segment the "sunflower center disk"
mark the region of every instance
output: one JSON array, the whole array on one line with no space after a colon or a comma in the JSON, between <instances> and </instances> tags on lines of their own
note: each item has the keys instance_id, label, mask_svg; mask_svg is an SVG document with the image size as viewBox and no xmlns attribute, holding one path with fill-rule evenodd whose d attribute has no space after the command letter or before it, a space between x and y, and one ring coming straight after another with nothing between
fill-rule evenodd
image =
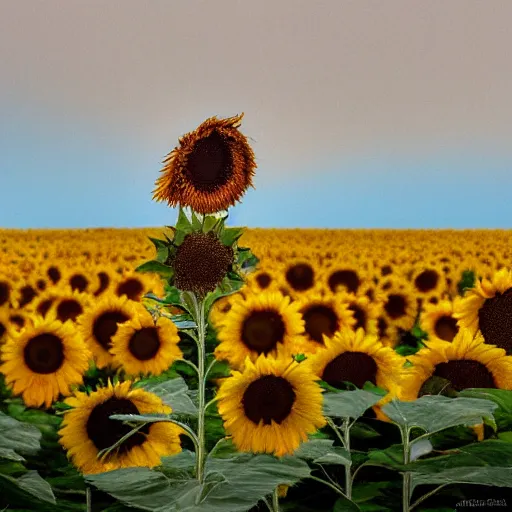
<instances>
[{"instance_id":1,"label":"sunflower center disk","mask_svg":"<svg viewBox=\"0 0 512 512\"><path fill-rule=\"evenodd\" d=\"M6 331L6 328L4 324L0 322L0 341L2 337Z\"/></svg>"},{"instance_id":2,"label":"sunflower center disk","mask_svg":"<svg viewBox=\"0 0 512 512\"><path fill-rule=\"evenodd\" d=\"M471 360L453 360L448 362L437 364L433 376L440 377L450 381L453 387L457 392L467 388L495 388L496 386L492 374L485 365L477 361Z\"/></svg>"},{"instance_id":3,"label":"sunflower center disk","mask_svg":"<svg viewBox=\"0 0 512 512\"><path fill-rule=\"evenodd\" d=\"M0 282L0 306L1 306L7 303L9 299L10 291L9 286L4 282Z\"/></svg>"},{"instance_id":4,"label":"sunflower center disk","mask_svg":"<svg viewBox=\"0 0 512 512\"><path fill-rule=\"evenodd\" d=\"M124 281L118 286L117 291L118 296L126 295L130 300L139 300L140 296L143 291L143 285L136 279L131 278Z\"/></svg>"},{"instance_id":5,"label":"sunflower center disk","mask_svg":"<svg viewBox=\"0 0 512 512\"><path fill-rule=\"evenodd\" d=\"M57 267L50 267L47 272L47 274L51 281L55 284L59 281L61 277L61 273Z\"/></svg>"},{"instance_id":6,"label":"sunflower center disk","mask_svg":"<svg viewBox=\"0 0 512 512\"><path fill-rule=\"evenodd\" d=\"M406 303L405 299L402 295L394 294L390 294L384 308L389 317L394 320L400 318L406 314Z\"/></svg>"},{"instance_id":7,"label":"sunflower center disk","mask_svg":"<svg viewBox=\"0 0 512 512\"><path fill-rule=\"evenodd\" d=\"M196 189L203 191L210 191L227 183L232 171L232 156L229 144L223 136L216 131L214 131L207 137L202 138L196 142L192 151L188 157L187 168L190 180Z\"/></svg>"},{"instance_id":8,"label":"sunflower center disk","mask_svg":"<svg viewBox=\"0 0 512 512\"><path fill-rule=\"evenodd\" d=\"M129 342L129 350L135 358L141 361L146 361L155 357L159 350L160 346L160 341L157 329L153 327L143 328L135 332Z\"/></svg>"},{"instance_id":9,"label":"sunflower center disk","mask_svg":"<svg viewBox=\"0 0 512 512\"><path fill-rule=\"evenodd\" d=\"M57 317L62 323L69 319L75 321L78 316L82 314L83 310L79 302L73 299L67 299L61 301L57 307Z\"/></svg>"},{"instance_id":10,"label":"sunflower center disk","mask_svg":"<svg viewBox=\"0 0 512 512\"><path fill-rule=\"evenodd\" d=\"M451 342L454 338L458 331L457 320L450 316L441 316L435 324L434 330L437 337L445 341Z\"/></svg>"},{"instance_id":11,"label":"sunflower center disk","mask_svg":"<svg viewBox=\"0 0 512 512\"><path fill-rule=\"evenodd\" d=\"M116 333L118 327L117 324L125 322L129 319L126 315L118 311L110 311L102 314L95 320L93 328L93 335L100 345L106 350L110 349L112 336Z\"/></svg>"},{"instance_id":12,"label":"sunflower center disk","mask_svg":"<svg viewBox=\"0 0 512 512\"><path fill-rule=\"evenodd\" d=\"M28 304L36 297L37 293L30 285L26 285L28 286L23 286L20 291L21 295L21 297L19 303L19 307L21 308Z\"/></svg>"},{"instance_id":13,"label":"sunflower center disk","mask_svg":"<svg viewBox=\"0 0 512 512\"><path fill-rule=\"evenodd\" d=\"M86 428L88 437L99 451L108 448L113 445L130 432L133 428L120 421L110 419L110 416L116 414L139 414L139 410L129 399L112 397L106 401L94 407L87 421ZM126 452L135 446L143 444L149 431L150 425L145 425L136 433L123 442L118 449L121 452Z\"/></svg>"},{"instance_id":14,"label":"sunflower center disk","mask_svg":"<svg viewBox=\"0 0 512 512\"><path fill-rule=\"evenodd\" d=\"M436 271L432 270L425 270L419 274L416 278L414 283L417 290L422 293L426 293L435 289L438 283L439 277Z\"/></svg>"},{"instance_id":15,"label":"sunflower center disk","mask_svg":"<svg viewBox=\"0 0 512 512\"><path fill-rule=\"evenodd\" d=\"M361 328L365 329L366 327L366 313L363 309L358 306L354 304L352 304L347 308L353 312L354 319L356 320L356 324L354 326L354 330Z\"/></svg>"},{"instance_id":16,"label":"sunflower center disk","mask_svg":"<svg viewBox=\"0 0 512 512\"><path fill-rule=\"evenodd\" d=\"M76 274L71 277L69 281L70 286L73 290L77 290L81 292L85 291L88 285L88 281L85 276L84 276L80 274Z\"/></svg>"},{"instance_id":17,"label":"sunflower center disk","mask_svg":"<svg viewBox=\"0 0 512 512\"><path fill-rule=\"evenodd\" d=\"M512 354L512 288L510 288L502 294L498 293L493 298L487 299L479 311L479 325L486 343L495 345L506 350L508 355Z\"/></svg>"},{"instance_id":18,"label":"sunflower center disk","mask_svg":"<svg viewBox=\"0 0 512 512\"><path fill-rule=\"evenodd\" d=\"M45 316L47 314L51 307L55 299L51 298L43 301L39 304L38 303L37 311L41 316Z\"/></svg>"},{"instance_id":19,"label":"sunflower center disk","mask_svg":"<svg viewBox=\"0 0 512 512\"><path fill-rule=\"evenodd\" d=\"M304 291L309 289L313 286L314 282L314 272L311 266L304 263L294 265L286 271L285 277L290 286L294 289L298 291Z\"/></svg>"},{"instance_id":20,"label":"sunflower center disk","mask_svg":"<svg viewBox=\"0 0 512 512\"><path fill-rule=\"evenodd\" d=\"M107 273L102 271L101 271L97 274L100 284L98 288L94 293L95 296L97 296L107 289L110 283L110 279Z\"/></svg>"},{"instance_id":21,"label":"sunflower center disk","mask_svg":"<svg viewBox=\"0 0 512 512\"><path fill-rule=\"evenodd\" d=\"M261 289L265 289L269 286L271 282L271 278L269 274L262 272L264 273L261 273L256 276L256 280L258 284Z\"/></svg>"},{"instance_id":22,"label":"sunflower center disk","mask_svg":"<svg viewBox=\"0 0 512 512\"><path fill-rule=\"evenodd\" d=\"M323 344L323 334L330 338L339 328L338 319L334 311L329 307L325 305L316 305L307 309L303 314L303 318L305 322L305 330L311 339L319 343Z\"/></svg>"},{"instance_id":23,"label":"sunflower center disk","mask_svg":"<svg viewBox=\"0 0 512 512\"><path fill-rule=\"evenodd\" d=\"M28 368L35 373L44 374L48 374L56 372L62 365L64 361L64 349L61 339L56 335L48 333L43 333L32 338L27 344L24 350L24 361Z\"/></svg>"},{"instance_id":24,"label":"sunflower center disk","mask_svg":"<svg viewBox=\"0 0 512 512\"><path fill-rule=\"evenodd\" d=\"M285 335L285 325L279 313L275 311L255 311L243 322L242 333L242 341L249 349L257 352L266 354L275 349L278 343L282 343Z\"/></svg>"},{"instance_id":25,"label":"sunflower center disk","mask_svg":"<svg viewBox=\"0 0 512 512\"><path fill-rule=\"evenodd\" d=\"M337 288L340 286L346 287L347 291L351 293L356 293L360 285L360 281L358 276L356 272L352 270L338 270L331 274L328 280L328 285L332 292L336 292Z\"/></svg>"},{"instance_id":26,"label":"sunflower center disk","mask_svg":"<svg viewBox=\"0 0 512 512\"><path fill-rule=\"evenodd\" d=\"M279 424L289 416L296 398L296 395L292 386L285 378L271 375L267 375L260 378L249 385L243 395L242 402L244 408L245 414L253 423L259 424L262 419L265 425L270 425L272 420Z\"/></svg>"},{"instance_id":27,"label":"sunflower center disk","mask_svg":"<svg viewBox=\"0 0 512 512\"><path fill-rule=\"evenodd\" d=\"M341 354L327 364L323 372L322 379L330 385L340 389L347 389L346 382L349 382L361 389L367 381L376 384L377 365L374 359L366 353L348 351Z\"/></svg>"}]
</instances>

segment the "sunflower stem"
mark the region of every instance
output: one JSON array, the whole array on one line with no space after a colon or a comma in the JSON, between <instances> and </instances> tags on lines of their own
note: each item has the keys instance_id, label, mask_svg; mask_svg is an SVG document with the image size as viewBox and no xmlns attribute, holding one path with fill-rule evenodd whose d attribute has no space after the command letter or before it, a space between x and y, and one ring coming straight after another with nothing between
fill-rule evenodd
<instances>
[{"instance_id":1,"label":"sunflower stem","mask_svg":"<svg viewBox=\"0 0 512 512\"><path fill-rule=\"evenodd\" d=\"M350 427L349 418L347 418L343 421L342 432L343 430L344 446L346 451L350 454ZM345 492L348 499L351 499L352 489L352 482L351 465L346 465L345 468Z\"/></svg>"},{"instance_id":2,"label":"sunflower stem","mask_svg":"<svg viewBox=\"0 0 512 512\"><path fill-rule=\"evenodd\" d=\"M202 485L203 481L205 452L205 413L206 409L205 404L205 388L206 382L205 365L206 361L205 346L206 329L205 324L205 301L201 300L199 304L196 302L198 333L198 423L198 447L196 459L196 477Z\"/></svg>"},{"instance_id":3,"label":"sunflower stem","mask_svg":"<svg viewBox=\"0 0 512 512\"><path fill-rule=\"evenodd\" d=\"M403 512L410 512L411 485L411 473L407 471L403 473L403 495L402 508ZM403 461L404 465L409 464L410 460L410 438L409 428L401 431L403 447Z\"/></svg>"},{"instance_id":4,"label":"sunflower stem","mask_svg":"<svg viewBox=\"0 0 512 512\"><path fill-rule=\"evenodd\" d=\"M325 485L329 487L344 498L348 498L347 497L341 488L336 485L334 485L322 479L312 475L311 474L308 478L324 484Z\"/></svg>"},{"instance_id":5,"label":"sunflower stem","mask_svg":"<svg viewBox=\"0 0 512 512\"><path fill-rule=\"evenodd\" d=\"M276 487L273 492L272 497L272 502L273 512L279 512L279 502L278 487Z\"/></svg>"},{"instance_id":6,"label":"sunflower stem","mask_svg":"<svg viewBox=\"0 0 512 512\"><path fill-rule=\"evenodd\" d=\"M86 511L88 512L92 512L92 494L91 489L88 485L86 488Z\"/></svg>"},{"instance_id":7,"label":"sunflower stem","mask_svg":"<svg viewBox=\"0 0 512 512\"><path fill-rule=\"evenodd\" d=\"M110 453L114 450L119 447L128 439L135 434L148 423L144 422L136 426L129 432L119 439L116 443L109 447L98 452L97 456L98 460L103 462Z\"/></svg>"}]
</instances>

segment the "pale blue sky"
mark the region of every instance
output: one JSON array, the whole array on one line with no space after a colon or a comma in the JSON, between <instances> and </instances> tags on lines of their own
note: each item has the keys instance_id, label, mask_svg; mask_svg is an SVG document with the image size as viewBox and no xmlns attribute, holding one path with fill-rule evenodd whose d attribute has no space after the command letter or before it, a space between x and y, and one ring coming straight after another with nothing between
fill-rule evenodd
<instances>
[{"instance_id":1,"label":"pale blue sky","mask_svg":"<svg viewBox=\"0 0 512 512\"><path fill-rule=\"evenodd\" d=\"M262 0L256 4L232 0L205 1L187 0L140 2L133 0L83 3L49 0L44 2L0 3L0 227L144 227L173 223L177 214L164 205L152 202L151 195L164 156L177 144L177 138L212 115L231 116L245 110L242 131L251 137L258 164L255 186L231 212L231 223L256 227L512 228L512 142L512 69L509 65L511 2L493 0L493 10L484 2L468 0L441 1L391 0L384 2Z\"/></svg>"}]
</instances>

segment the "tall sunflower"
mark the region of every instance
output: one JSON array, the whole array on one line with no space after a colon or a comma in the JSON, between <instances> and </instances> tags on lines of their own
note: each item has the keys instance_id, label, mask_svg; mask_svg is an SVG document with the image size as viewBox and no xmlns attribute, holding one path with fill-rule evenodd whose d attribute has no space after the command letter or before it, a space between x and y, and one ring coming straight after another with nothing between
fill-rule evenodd
<instances>
[{"instance_id":1,"label":"tall sunflower","mask_svg":"<svg viewBox=\"0 0 512 512\"><path fill-rule=\"evenodd\" d=\"M454 304L457 300L453 302L449 300L444 300L436 304L425 304L420 314L419 320L419 324L422 330L428 333L428 337L429 341L444 341L451 342L459 330L457 323L457 319L453 316L454 308Z\"/></svg>"},{"instance_id":2,"label":"tall sunflower","mask_svg":"<svg viewBox=\"0 0 512 512\"><path fill-rule=\"evenodd\" d=\"M512 271L505 268L495 273L492 280L484 279L475 283L475 287L467 291L464 297L457 305L453 315L458 321L461 327L470 328L474 334L480 330L486 343L502 348L509 354L512 354Z\"/></svg>"},{"instance_id":3,"label":"tall sunflower","mask_svg":"<svg viewBox=\"0 0 512 512\"><path fill-rule=\"evenodd\" d=\"M425 393L431 378L438 377L448 380L455 391L460 391L467 388L489 388L512 389L512 357L506 355L504 350L485 343L483 337L480 333L475 334L469 329L461 328L451 343L445 342L433 342L428 344L428 348L424 348L408 358L413 365L406 370L400 391L400 399L405 400L413 400Z\"/></svg>"},{"instance_id":4,"label":"tall sunflower","mask_svg":"<svg viewBox=\"0 0 512 512\"><path fill-rule=\"evenodd\" d=\"M134 305L135 315L131 320L119 326L116 333L111 338L112 345L110 351L113 357L114 366L122 367L128 375L137 376L141 374L147 374L158 375L167 370L176 359L182 358L182 353L178 346L180 340L177 327L170 319L160 316L156 322L146 308L141 305Z\"/></svg>"},{"instance_id":5,"label":"tall sunflower","mask_svg":"<svg viewBox=\"0 0 512 512\"><path fill-rule=\"evenodd\" d=\"M38 407L44 404L47 408L60 394L66 396L70 395L72 386L83 383L83 374L88 368L91 355L89 350L84 342L70 323L64 324L57 320L47 320L40 317L35 317L29 326L18 333L10 332L7 341L1 346L1 356L3 363L0 367L0 372L4 374L6 383L12 385L14 394L22 394L25 404L30 407Z\"/></svg>"},{"instance_id":6,"label":"tall sunflower","mask_svg":"<svg viewBox=\"0 0 512 512\"><path fill-rule=\"evenodd\" d=\"M252 180L256 166L254 153L245 136L239 130L243 114L225 119L209 118L194 131L186 134L179 139L179 146L170 152L164 161L165 166L162 170L162 176L156 180L153 199L166 202L173 207L179 205L188 206L198 213L207 214L227 209L241 199L247 188L252 185Z\"/></svg>"},{"instance_id":7,"label":"tall sunflower","mask_svg":"<svg viewBox=\"0 0 512 512\"><path fill-rule=\"evenodd\" d=\"M247 356L254 362L260 354L276 356L281 353L285 354L304 353L305 345L300 336L304 329L304 323L295 303L290 303L290 299L276 292L267 292L259 295L248 295L247 299L236 301L226 315L225 320L218 328L218 337L220 343L215 350L215 357L220 360L227 360L231 366L237 369L241 367Z\"/></svg>"},{"instance_id":8,"label":"tall sunflower","mask_svg":"<svg viewBox=\"0 0 512 512\"><path fill-rule=\"evenodd\" d=\"M300 444L308 439L308 435L326 424L322 412L322 388L315 382L316 378L304 364L284 359L280 360L260 355L254 364L248 358L245 363L243 372L233 371L232 376L224 380L217 394L219 414L223 417L225 430L230 434L236 447L242 451L272 453L279 457L288 454L293 454Z\"/></svg>"},{"instance_id":9,"label":"tall sunflower","mask_svg":"<svg viewBox=\"0 0 512 512\"><path fill-rule=\"evenodd\" d=\"M119 421L109 418L115 414L147 414L156 413L171 414L171 408L165 405L160 398L153 394L140 389L131 389L131 381L125 381L114 386L109 382L107 387L101 388L89 395L79 392L64 401L74 408L66 412L60 432L60 442L76 467L84 474L93 474L123 468L136 466L153 467L160 464L160 457L172 455L181 451L179 435L183 432L175 424L163 422L145 425L136 433L124 441L119 447L103 458L98 456L101 451L110 447L119 441L133 429Z\"/></svg>"},{"instance_id":10,"label":"tall sunflower","mask_svg":"<svg viewBox=\"0 0 512 512\"><path fill-rule=\"evenodd\" d=\"M362 328L354 332L351 328L343 328L331 339L324 337L326 349L318 352L306 360L306 364L310 367L314 374L335 388L346 389L345 383L349 382L361 389L367 381L388 391L388 393L374 408L377 417L385 419L379 408L395 396L401 381L405 359L399 355L391 348L383 346L375 335L366 335Z\"/></svg>"},{"instance_id":11,"label":"tall sunflower","mask_svg":"<svg viewBox=\"0 0 512 512\"><path fill-rule=\"evenodd\" d=\"M134 305L135 303L124 296L120 298L112 295L108 295L100 300L92 307L87 310L78 318L79 331L90 347L98 368L104 368L113 362L111 353L109 351L111 347L112 337L116 332L119 324L126 322L135 316Z\"/></svg>"}]
</instances>

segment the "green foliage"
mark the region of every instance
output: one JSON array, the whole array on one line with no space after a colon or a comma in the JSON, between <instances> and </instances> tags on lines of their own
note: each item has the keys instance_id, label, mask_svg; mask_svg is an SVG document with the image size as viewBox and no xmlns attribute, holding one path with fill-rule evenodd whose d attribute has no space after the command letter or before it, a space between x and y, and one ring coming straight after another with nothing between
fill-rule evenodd
<instances>
[{"instance_id":1,"label":"green foliage","mask_svg":"<svg viewBox=\"0 0 512 512\"><path fill-rule=\"evenodd\" d=\"M158 274L161 278L165 279L169 279L173 277L174 273L173 268L159 261L155 260L151 260L140 265L135 269L137 272L146 273L154 273Z\"/></svg>"},{"instance_id":2,"label":"green foliage","mask_svg":"<svg viewBox=\"0 0 512 512\"><path fill-rule=\"evenodd\" d=\"M474 288L476 281L476 275L474 271L467 269L462 272L461 279L457 285L457 288L459 295L464 296L466 291L469 289Z\"/></svg>"},{"instance_id":3,"label":"green foliage","mask_svg":"<svg viewBox=\"0 0 512 512\"><path fill-rule=\"evenodd\" d=\"M358 389L349 391L343 391L336 393L328 393L324 394L324 415L331 417L357 419L363 415L365 411L381 400L382 395Z\"/></svg>"}]
</instances>

